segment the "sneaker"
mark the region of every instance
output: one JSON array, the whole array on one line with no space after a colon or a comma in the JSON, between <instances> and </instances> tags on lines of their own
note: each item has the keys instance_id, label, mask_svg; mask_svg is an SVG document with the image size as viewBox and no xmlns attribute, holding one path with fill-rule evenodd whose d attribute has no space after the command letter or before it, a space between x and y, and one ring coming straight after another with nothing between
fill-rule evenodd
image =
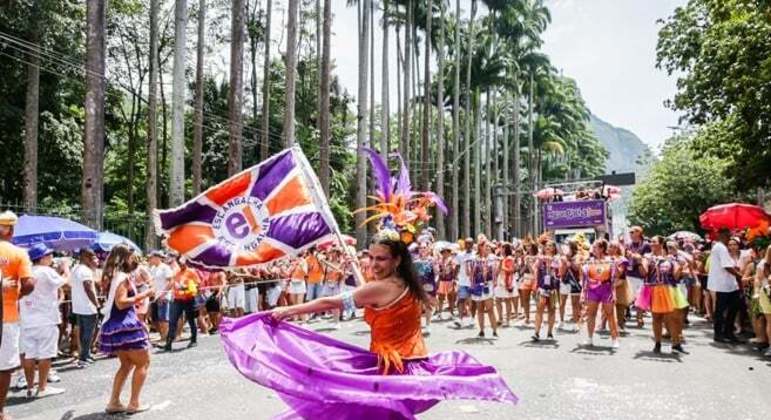
<instances>
[{"instance_id":1,"label":"sneaker","mask_svg":"<svg viewBox=\"0 0 771 420\"><path fill-rule=\"evenodd\" d=\"M38 398L43 398L45 397L59 395L65 392L65 389L48 386L46 389L37 391L36 396Z\"/></svg>"},{"instance_id":2,"label":"sneaker","mask_svg":"<svg viewBox=\"0 0 771 420\"><path fill-rule=\"evenodd\" d=\"M472 318L468 318L468 322L466 323L466 327L469 328L473 328L475 324L473 319Z\"/></svg>"},{"instance_id":3,"label":"sneaker","mask_svg":"<svg viewBox=\"0 0 771 420\"><path fill-rule=\"evenodd\" d=\"M19 390L26 389L27 387L27 382L25 377L22 373L22 375L18 376L16 381L13 387Z\"/></svg>"},{"instance_id":4,"label":"sneaker","mask_svg":"<svg viewBox=\"0 0 771 420\"><path fill-rule=\"evenodd\" d=\"M612 346L611 344L612 349L619 349L620 347L619 340L617 339L613 339L612 342Z\"/></svg>"},{"instance_id":5,"label":"sneaker","mask_svg":"<svg viewBox=\"0 0 771 420\"><path fill-rule=\"evenodd\" d=\"M661 354L661 343L657 342L654 347L653 352L653 353L657 354Z\"/></svg>"},{"instance_id":6,"label":"sneaker","mask_svg":"<svg viewBox=\"0 0 771 420\"><path fill-rule=\"evenodd\" d=\"M771 348L770 348L766 350L763 354L764 357L768 357L771 358Z\"/></svg>"},{"instance_id":7,"label":"sneaker","mask_svg":"<svg viewBox=\"0 0 771 420\"><path fill-rule=\"evenodd\" d=\"M58 375L56 371L50 370L48 376L48 382L51 383L57 383L61 382L61 378Z\"/></svg>"},{"instance_id":8,"label":"sneaker","mask_svg":"<svg viewBox=\"0 0 771 420\"><path fill-rule=\"evenodd\" d=\"M682 346L681 344L677 344L672 346L672 353L676 353L675 352L683 354L689 354Z\"/></svg>"},{"instance_id":9,"label":"sneaker","mask_svg":"<svg viewBox=\"0 0 771 420\"><path fill-rule=\"evenodd\" d=\"M548 333L547 338L547 339L552 340L554 340L554 336L553 333Z\"/></svg>"},{"instance_id":10,"label":"sneaker","mask_svg":"<svg viewBox=\"0 0 771 420\"><path fill-rule=\"evenodd\" d=\"M425 326L423 327L422 328L422 335L425 336L430 336L431 334L431 332L430 327L426 326Z\"/></svg>"},{"instance_id":11,"label":"sneaker","mask_svg":"<svg viewBox=\"0 0 771 420\"><path fill-rule=\"evenodd\" d=\"M593 345L593 337L588 337L588 338L584 340L583 345L586 347L592 347Z\"/></svg>"},{"instance_id":12,"label":"sneaker","mask_svg":"<svg viewBox=\"0 0 771 420\"><path fill-rule=\"evenodd\" d=\"M89 363L84 361L79 360L75 363L75 367L78 369L83 369L88 367L91 366Z\"/></svg>"}]
</instances>

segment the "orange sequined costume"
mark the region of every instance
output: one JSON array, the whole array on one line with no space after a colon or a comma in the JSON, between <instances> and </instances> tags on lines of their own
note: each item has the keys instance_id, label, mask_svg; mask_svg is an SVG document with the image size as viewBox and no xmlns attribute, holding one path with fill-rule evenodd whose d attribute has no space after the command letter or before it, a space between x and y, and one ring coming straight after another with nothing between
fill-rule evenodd
<instances>
[{"instance_id":1,"label":"orange sequined costume","mask_svg":"<svg viewBox=\"0 0 771 420\"><path fill-rule=\"evenodd\" d=\"M410 359L425 358L428 354L422 335L421 324L422 305L420 301L410 293L406 288L403 293L394 301L390 304L381 308L365 307L364 318L371 328L371 340L370 351L378 355L379 365L382 369L384 374L388 374L392 366L401 374L404 370L403 360Z\"/></svg>"}]
</instances>

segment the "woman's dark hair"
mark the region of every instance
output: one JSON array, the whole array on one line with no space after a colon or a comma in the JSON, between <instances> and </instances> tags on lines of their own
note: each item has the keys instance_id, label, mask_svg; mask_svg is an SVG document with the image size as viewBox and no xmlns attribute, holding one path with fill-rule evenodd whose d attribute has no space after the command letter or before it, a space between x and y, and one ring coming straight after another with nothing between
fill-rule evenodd
<instances>
[{"instance_id":1,"label":"woman's dark hair","mask_svg":"<svg viewBox=\"0 0 771 420\"><path fill-rule=\"evenodd\" d=\"M118 244L113 247L108 256L103 270L102 279L104 290L110 291L110 284L116 272L130 273L135 268L131 263L130 257L133 255L133 250L124 244Z\"/></svg>"},{"instance_id":2,"label":"woman's dark hair","mask_svg":"<svg viewBox=\"0 0 771 420\"><path fill-rule=\"evenodd\" d=\"M404 280L411 294L423 303L427 303L429 299L415 271L411 254L406 244L400 240L393 240L385 238L373 240L372 244L384 246L388 248L392 257L396 258L400 258L400 263L396 269L397 275Z\"/></svg>"},{"instance_id":3,"label":"woman's dark hair","mask_svg":"<svg viewBox=\"0 0 771 420\"><path fill-rule=\"evenodd\" d=\"M608 241L605 239L599 239L594 242L594 245L596 245L602 249L603 251L603 253L607 254L608 250Z\"/></svg>"},{"instance_id":4,"label":"woman's dark hair","mask_svg":"<svg viewBox=\"0 0 771 420\"><path fill-rule=\"evenodd\" d=\"M651 237L651 242L655 241L658 244L663 246L665 245L665 241L663 237L659 235L654 235L656 236Z\"/></svg>"},{"instance_id":5,"label":"woman's dark hair","mask_svg":"<svg viewBox=\"0 0 771 420\"><path fill-rule=\"evenodd\" d=\"M567 243L570 253L569 257L575 257L578 253L578 243L575 239L571 239L567 241Z\"/></svg>"},{"instance_id":6,"label":"woman's dark hair","mask_svg":"<svg viewBox=\"0 0 771 420\"><path fill-rule=\"evenodd\" d=\"M525 245L525 247L526 253L531 256L535 256L539 254L538 244L534 242L530 242Z\"/></svg>"},{"instance_id":7,"label":"woman's dark hair","mask_svg":"<svg viewBox=\"0 0 771 420\"><path fill-rule=\"evenodd\" d=\"M508 243L505 243L503 246L503 255L506 257L510 256L513 254L512 245Z\"/></svg>"}]
</instances>

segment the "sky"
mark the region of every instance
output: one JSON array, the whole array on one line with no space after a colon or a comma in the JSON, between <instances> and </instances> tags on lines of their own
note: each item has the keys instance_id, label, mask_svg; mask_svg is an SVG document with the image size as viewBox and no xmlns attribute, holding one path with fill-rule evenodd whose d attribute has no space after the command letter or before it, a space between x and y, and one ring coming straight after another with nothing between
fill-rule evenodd
<instances>
[{"instance_id":1,"label":"sky","mask_svg":"<svg viewBox=\"0 0 771 420\"><path fill-rule=\"evenodd\" d=\"M671 135L678 122L678 114L664 107L663 102L676 92L675 79L655 68L655 49L659 25L656 20L669 16L676 7L685 4L687 0L545 0L552 13L552 23L545 33L543 50L550 56L553 64L567 76L576 79L588 106L597 116L615 126L625 128L636 134L655 150ZM358 84L358 61L357 12L355 7L346 7L345 0L333 0L334 21L333 25L332 54L335 65L334 73L338 75L343 86L355 96ZM381 96L382 31L378 21L381 14L376 12L375 51L375 91L378 104ZM394 42L395 34L391 31L389 67L390 101L392 110L396 110L396 50ZM470 9L471 0L462 0L461 5L465 15ZM486 14L481 7L479 14Z\"/></svg>"}]
</instances>

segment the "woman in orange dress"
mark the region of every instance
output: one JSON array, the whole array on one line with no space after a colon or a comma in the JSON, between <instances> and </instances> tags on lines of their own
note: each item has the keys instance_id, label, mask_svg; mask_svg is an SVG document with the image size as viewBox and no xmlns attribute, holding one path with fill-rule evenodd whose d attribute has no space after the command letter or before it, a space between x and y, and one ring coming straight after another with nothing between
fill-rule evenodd
<instances>
[{"instance_id":1,"label":"woman in orange dress","mask_svg":"<svg viewBox=\"0 0 771 420\"><path fill-rule=\"evenodd\" d=\"M371 265L374 280L340 295L322 298L296 306L276 308L269 314L256 314L237 320L228 320L231 324L223 330L222 339L229 358L239 371L253 381L275 390L291 409L282 418L323 418L356 419L367 417L413 419L415 414L425 411L443 399L474 399L516 403L516 399L494 368L483 365L464 352L452 351L429 355L421 331L421 314L428 297L413 269L412 260L406 245L399 240L398 233L394 236L380 233L370 247ZM315 313L350 307L363 307L366 321L371 327L371 345L367 351L285 322L276 322L302 314Z\"/></svg>"}]
</instances>

